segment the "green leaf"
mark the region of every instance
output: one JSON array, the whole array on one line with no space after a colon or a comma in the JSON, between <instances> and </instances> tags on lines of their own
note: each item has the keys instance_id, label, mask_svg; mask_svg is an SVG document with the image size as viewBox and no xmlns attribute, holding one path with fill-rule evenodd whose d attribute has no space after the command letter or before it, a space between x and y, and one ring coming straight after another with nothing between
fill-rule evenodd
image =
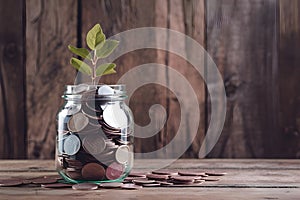
<instances>
[{"instance_id":1,"label":"green leaf","mask_svg":"<svg viewBox=\"0 0 300 200\"><path fill-rule=\"evenodd\" d=\"M113 69L117 66L116 65L115 63L104 63L97 67L96 72L96 76L100 76L110 74L115 73L117 72Z\"/></svg>"},{"instance_id":2,"label":"green leaf","mask_svg":"<svg viewBox=\"0 0 300 200\"><path fill-rule=\"evenodd\" d=\"M87 34L86 39L87 44L90 49L95 50L98 45L105 41L105 36L102 31L100 24L96 24Z\"/></svg>"},{"instance_id":3,"label":"green leaf","mask_svg":"<svg viewBox=\"0 0 300 200\"><path fill-rule=\"evenodd\" d=\"M84 48L77 48L71 45L69 45L68 48L71 52L79 56L80 56L85 59L91 60L91 56L88 50Z\"/></svg>"},{"instance_id":4,"label":"green leaf","mask_svg":"<svg viewBox=\"0 0 300 200\"><path fill-rule=\"evenodd\" d=\"M116 40L112 40L110 39L105 41L102 47L96 50L96 54L98 58L104 58L110 55L118 45L119 43L120 42Z\"/></svg>"},{"instance_id":5,"label":"green leaf","mask_svg":"<svg viewBox=\"0 0 300 200\"><path fill-rule=\"evenodd\" d=\"M71 58L70 63L74 68L81 72L86 74L91 75L92 72L90 66L84 62L76 58Z\"/></svg>"}]
</instances>

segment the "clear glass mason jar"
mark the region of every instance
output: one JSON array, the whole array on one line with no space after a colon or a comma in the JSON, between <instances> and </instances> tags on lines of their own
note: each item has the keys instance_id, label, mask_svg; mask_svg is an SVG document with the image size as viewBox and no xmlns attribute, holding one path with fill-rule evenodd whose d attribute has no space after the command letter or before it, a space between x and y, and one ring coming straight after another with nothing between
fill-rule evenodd
<instances>
[{"instance_id":1,"label":"clear glass mason jar","mask_svg":"<svg viewBox=\"0 0 300 200\"><path fill-rule=\"evenodd\" d=\"M82 84L78 85L68 85L63 96L65 102L57 116L57 128L56 159L56 168L58 172L66 181L74 183L87 182L93 182L97 183L108 182L120 182L128 175L133 165L133 126L134 128L133 116L129 107L125 104L126 94L125 85L93 85Z\"/></svg>"}]
</instances>

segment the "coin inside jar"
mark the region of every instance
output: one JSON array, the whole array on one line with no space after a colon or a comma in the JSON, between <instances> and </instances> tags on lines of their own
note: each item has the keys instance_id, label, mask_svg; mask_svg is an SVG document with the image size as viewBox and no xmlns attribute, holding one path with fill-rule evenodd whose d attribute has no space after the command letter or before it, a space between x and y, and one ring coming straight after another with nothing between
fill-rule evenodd
<instances>
[{"instance_id":1,"label":"coin inside jar","mask_svg":"<svg viewBox=\"0 0 300 200\"><path fill-rule=\"evenodd\" d=\"M120 178L124 171L124 166L115 162L108 166L108 167L106 171L106 175L107 179L112 180Z\"/></svg>"},{"instance_id":2,"label":"coin inside jar","mask_svg":"<svg viewBox=\"0 0 300 200\"><path fill-rule=\"evenodd\" d=\"M124 110L121 109L119 104L115 104L111 105L107 105L104 111L103 112L103 120L110 126L115 128L119 128L126 127L128 122L128 120L127 116L124 111Z\"/></svg>"},{"instance_id":3,"label":"coin inside jar","mask_svg":"<svg viewBox=\"0 0 300 200\"><path fill-rule=\"evenodd\" d=\"M78 132L82 130L88 125L89 121L88 117L87 117L82 113L76 113L76 114L72 116L68 122L68 129L73 132Z\"/></svg>"},{"instance_id":4,"label":"coin inside jar","mask_svg":"<svg viewBox=\"0 0 300 200\"><path fill-rule=\"evenodd\" d=\"M80 139L75 135L70 135L65 139L64 143L64 147L63 149L66 154L70 155L74 155L79 151L81 144Z\"/></svg>"},{"instance_id":5,"label":"coin inside jar","mask_svg":"<svg viewBox=\"0 0 300 200\"><path fill-rule=\"evenodd\" d=\"M108 86L108 85L105 85L101 86L98 90L98 95L113 95L114 93L114 89Z\"/></svg>"},{"instance_id":6,"label":"coin inside jar","mask_svg":"<svg viewBox=\"0 0 300 200\"><path fill-rule=\"evenodd\" d=\"M83 148L88 152L93 155L102 153L104 150L106 146L105 140L104 139L101 135L97 134L89 134L84 138L82 142L83 144Z\"/></svg>"},{"instance_id":7,"label":"coin inside jar","mask_svg":"<svg viewBox=\"0 0 300 200\"><path fill-rule=\"evenodd\" d=\"M105 177L105 169L100 164L96 163L89 163L85 165L84 165L81 172L82 173L82 177L86 180L103 180Z\"/></svg>"},{"instance_id":8,"label":"coin inside jar","mask_svg":"<svg viewBox=\"0 0 300 200\"><path fill-rule=\"evenodd\" d=\"M129 159L129 147L126 145L121 145L121 147L120 145L116 151L115 156L117 162L121 164L125 164Z\"/></svg>"}]
</instances>

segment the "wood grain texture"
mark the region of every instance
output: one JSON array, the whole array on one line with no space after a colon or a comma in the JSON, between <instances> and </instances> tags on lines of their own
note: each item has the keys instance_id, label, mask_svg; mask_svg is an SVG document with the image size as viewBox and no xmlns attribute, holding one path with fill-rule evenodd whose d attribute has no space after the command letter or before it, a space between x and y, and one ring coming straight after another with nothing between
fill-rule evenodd
<instances>
[{"instance_id":1,"label":"wood grain texture","mask_svg":"<svg viewBox=\"0 0 300 200\"><path fill-rule=\"evenodd\" d=\"M0 158L26 158L26 127L25 114L26 116L25 107L25 68L25 42L24 38L25 26L24 20L25 16L25 1L15 0L10 1L0 1L0 11L1 15L0 22L0 116L1 114L0 123Z\"/></svg>"},{"instance_id":2,"label":"wood grain texture","mask_svg":"<svg viewBox=\"0 0 300 200\"><path fill-rule=\"evenodd\" d=\"M55 151L56 121L56 114L63 103L61 96L63 94L65 85L74 83L75 71L69 64L69 60L71 56L67 49L67 45L76 42L77 18L77 1L69 0L64 1L56 0L51 1L39 0L28 0L26 6L27 16L26 20L27 24L26 33L27 60L26 64L27 108L28 130L28 158L38 158L42 159L54 157Z\"/></svg>"},{"instance_id":3,"label":"wood grain texture","mask_svg":"<svg viewBox=\"0 0 300 200\"><path fill-rule=\"evenodd\" d=\"M8 187L0 189L1 198L6 199L59 199L63 198L74 199L82 198L91 199L99 198L104 199L167 199L222 199L226 200L237 199L293 199L299 199L300 191L300 181L299 160L267 160L261 159L257 160L243 159L245 160L235 159L201 159L179 159L167 168L173 170L180 169L185 171L188 170L221 171L229 173L227 175L220 177L221 180L217 182L206 182L198 187L192 188L170 188L166 187L144 188L135 191L115 189L103 189L92 191L75 191L71 189L48 189L32 187ZM20 160L15 161L7 160L3 160L0 164L0 177L4 178L15 177L34 177L54 174L54 161L44 160L32 160L28 161ZM163 160L156 159L136 160L134 171L140 172L147 172L151 171L151 165L159 164Z\"/></svg>"},{"instance_id":4,"label":"wood grain texture","mask_svg":"<svg viewBox=\"0 0 300 200\"><path fill-rule=\"evenodd\" d=\"M277 0L250 0L240 1L228 0L224 1L214 0L209 0L207 4L206 17L207 15L207 48L217 65L223 76L227 97L227 116L224 128L221 136L216 146L210 154L210 157L229 157L233 158L250 157L254 158L263 157L277 157L279 152L278 111L277 72L276 16Z\"/></svg>"},{"instance_id":5,"label":"wood grain texture","mask_svg":"<svg viewBox=\"0 0 300 200\"><path fill-rule=\"evenodd\" d=\"M139 0L125 1L112 0L106 1L101 0L97 1L90 0L83 3L82 8L82 38L83 46L85 46L85 36L88 30L96 23L100 23L105 34L109 37L121 32L135 28L144 27L149 27L154 26L154 19L155 15L154 8L154 1L137 1ZM133 94L130 99L129 105L133 112L136 123L140 126L144 126L150 123L148 112L149 108L154 104L161 104L161 100L160 98L164 90L163 88L154 84L150 84L142 87ZM131 69L143 64L156 62L156 53L154 50L144 49L128 53L118 58L115 62L117 65L117 73L113 75L104 76L100 79L100 83L111 84L116 84L122 75L123 75ZM135 138L135 152L149 152L154 150L158 145L159 134L149 138ZM145 74L139 74L139 77L132 77L132 82L137 78L145 76ZM124 45L130 47L130 43L123 44L122 40L120 45ZM146 144L152 144L150 145L144 145Z\"/></svg>"},{"instance_id":6,"label":"wood grain texture","mask_svg":"<svg viewBox=\"0 0 300 200\"><path fill-rule=\"evenodd\" d=\"M279 27L280 25L279 34L279 67L278 71L279 75L279 80L280 88L279 86L280 110L280 136L283 146L281 150L284 157L295 158L300 158L300 92L299 78L300 72L300 58L299 54L300 50L300 2L296 0L287 1L281 0L279 2Z\"/></svg>"},{"instance_id":7,"label":"wood grain texture","mask_svg":"<svg viewBox=\"0 0 300 200\"><path fill-rule=\"evenodd\" d=\"M205 109L205 90L204 83L200 74L195 69L195 68L184 59L170 52L158 51L158 63L162 63L170 67L166 71L164 76L167 88L175 88L179 92L175 94L168 89L165 103L167 108L168 120L163 131L162 140L163 145L170 143L172 143L169 154L180 154L181 148L178 148L185 144L191 144L182 157L197 157L204 136L205 124L204 107ZM189 0L187 1L179 0L173 1L157 1L156 3L157 11L156 26L166 28L180 32L192 38L204 47L205 43L205 34L204 1L199 1ZM185 56L187 59L192 54L198 53L197 51L188 47L186 41L177 41L174 35L169 35L166 39L166 49L174 48L185 49ZM170 68L180 73L187 83L191 85L198 101L199 105L191 103L191 95L187 89L176 77L172 75ZM199 127L196 133L192 133L190 129L193 123L199 123ZM180 141L175 142L173 139L177 134L182 134L183 136ZM200 113L193 112L195 105L199 107ZM200 122L195 122L196 118L200 116ZM185 105L180 105L180 98ZM179 126L181 126L182 130L179 130ZM185 117L181 119L181 115Z\"/></svg>"},{"instance_id":8,"label":"wood grain texture","mask_svg":"<svg viewBox=\"0 0 300 200\"><path fill-rule=\"evenodd\" d=\"M177 1L174 4L169 1L127 1L121 2L112 0L110 1L85 1L83 5L82 14L82 40L84 43L86 31L93 25L98 22L102 24L103 31L110 36L117 33L134 28L157 26L177 30L176 24L179 24L178 30L192 37L202 44L204 41L204 1ZM154 84L144 86L135 92L130 101L130 106L133 111L134 117L137 124L143 126L147 125L150 121L148 115L149 108L154 104L159 104L165 107L168 116L168 120L163 129L157 135L147 138L135 138L135 152L151 152L161 148L170 142L176 133L180 122L180 109L177 98L167 88L171 85L183 90L183 86L176 85L176 81L168 76L168 70L163 73L153 72L160 81L165 83L166 87L159 86ZM129 53L116 60L118 67L118 74L104 77L100 81L106 83L116 83L121 76L129 70L142 64L149 63L159 63L171 66L185 76L198 92L198 97L202 111L204 107L204 85L200 76L196 75L195 70L182 59L173 57L169 54L163 51L157 50L148 50L144 49ZM195 157L199 149L200 141L204 131L204 120L200 122L199 133L195 141L192 146L185 155ZM188 129L188 121L193 119L192 115L182 122L187 140L191 134ZM179 144L174 144L170 150L169 154L174 154ZM179 98L183 98L188 99L187 95L183 94ZM204 113L201 113L201 118L204 119ZM169 153L163 155L156 155L157 157L164 156ZM145 40L150 40L150 38L145 38ZM184 41L179 43L184 45ZM145 76L145 74L140 74L140 76Z\"/></svg>"}]
</instances>

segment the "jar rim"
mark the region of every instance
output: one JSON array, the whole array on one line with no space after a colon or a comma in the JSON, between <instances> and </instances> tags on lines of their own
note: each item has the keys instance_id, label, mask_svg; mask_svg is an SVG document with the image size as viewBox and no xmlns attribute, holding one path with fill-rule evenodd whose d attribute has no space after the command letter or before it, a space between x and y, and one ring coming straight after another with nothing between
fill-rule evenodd
<instances>
[{"instance_id":1,"label":"jar rim","mask_svg":"<svg viewBox=\"0 0 300 200\"><path fill-rule=\"evenodd\" d=\"M82 99L82 97L90 97L86 99L91 99L117 99L124 99L127 97L126 92L126 85L124 84L116 84L112 85L106 84L99 84L95 85L83 83L82 84L74 85L66 85L64 94L61 98L70 99ZM104 87L102 86L106 87L106 91L103 93L98 93L100 88Z\"/></svg>"}]
</instances>

